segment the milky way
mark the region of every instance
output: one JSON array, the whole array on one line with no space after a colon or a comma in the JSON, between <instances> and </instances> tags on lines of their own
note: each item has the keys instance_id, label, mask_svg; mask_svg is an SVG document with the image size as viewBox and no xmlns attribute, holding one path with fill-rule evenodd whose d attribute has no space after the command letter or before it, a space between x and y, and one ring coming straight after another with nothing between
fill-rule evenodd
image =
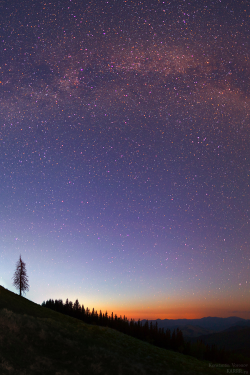
<instances>
[{"instance_id":1,"label":"milky way","mask_svg":"<svg viewBox=\"0 0 250 375\"><path fill-rule=\"evenodd\" d=\"M11 278L17 258L21 252L31 278L29 298L39 303L48 298L77 298L90 307L128 312L131 317L199 317L209 315L249 317L249 266L250 260L249 239L249 177L250 171L249 148L250 81L249 42L249 5L247 1L208 1L206 5L193 1L118 1L79 2L62 0L55 3L26 1L24 5L15 1L4 1L1 17L1 100L0 115L1 137L1 166L0 199L2 284L12 290Z\"/></svg>"}]
</instances>

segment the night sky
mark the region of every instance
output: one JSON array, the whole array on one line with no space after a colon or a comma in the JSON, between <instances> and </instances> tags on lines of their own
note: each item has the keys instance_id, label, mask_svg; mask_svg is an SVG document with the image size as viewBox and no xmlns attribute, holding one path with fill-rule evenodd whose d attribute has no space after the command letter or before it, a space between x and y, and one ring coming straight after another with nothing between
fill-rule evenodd
<instances>
[{"instance_id":1,"label":"night sky","mask_svg":"<svg viewBox=\"0 0 250 375\"><path fill-rule=\"evenodd\" d=\"M39 304L48 299L79 300L84 306L132 318L198 318L209 316L250 318L250 55L250 5L248 0L180 1L102 1L61 0L48 2L27 0L22 1L4 0L1 6L0 165L0 284L17 293L12 284L12 278L20 253L26 265L30 287L26 297Z\"/></svg>"}]
</instances>

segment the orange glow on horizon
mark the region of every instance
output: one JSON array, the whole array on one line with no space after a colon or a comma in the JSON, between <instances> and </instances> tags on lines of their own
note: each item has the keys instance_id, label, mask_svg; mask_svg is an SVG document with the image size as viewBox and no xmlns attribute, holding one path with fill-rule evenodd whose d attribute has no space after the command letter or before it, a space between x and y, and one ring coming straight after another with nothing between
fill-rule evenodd
<instances>
[{"instance_id":1,"label":"orange glow on horizon","mask_svg":"<svg viewBox=\"0 0 250 375\"><path fill-rule=\"evenodd\" d=\"M174 307L158 309L148 308L140 308L142 307L134 308L123 308L116 306L117 307L112 307L101 309L103 314L107 311L109 316L113 312L114 316L117 315L118 319L121 315L122 319L125 316L128 320L132 319L137 320L139 319L142 320L146 319L151 320L162 319L160 320L169 319L198 319L206 317L218 317L225 318L235 316L245 319L250 319L250 313L249 308L239 308L238 311L225 307L212 307L208 308L204 307ZM100 309L95 309L99 313Z\"/></svg>"},{"instance_id":2,"label":"orange glow on horizon","mask_svg":"<svg viewBox=\"0 0 250 375\"><path fill-rule=\"evenodd\" d=\"M143 310L137 310L133 311L129 310L128 311L122 310L114 310L113 313L120 317L120 316L124 317L124 315L129 319L139 320L138 319L142 320L146 319L151 320L162 319L160 320L168 319L172 320L181 319L200 319L206 317L218 317L225 318L235 316L245 319L250 319L250 315L249 311L231 312L224 310L212 309L210 310L199 310L201 311L194 310L186 311L181 314L180 311L174 311L166 313L167 312L151 311L151 312Z\"/></svg>"},{"instance_id":3,"label":"orange glow on horizon","mask_svg":"<svg viewBox=\"0 0 250 375\"><path fill-rule=\"evenodd\" d=\"M146 319L151 320L162 319L160 320L169 319L200 319L206 317L218 317L225 318L235 316L245 319L250 319L250 304L249 299L245 299L243 303L240 295L233 298L225 295L220 298L213 298L215 297L205 298L202 296L188 296L188 298L180 299L176 296L167 298L167 300L160 299L151 301L149 302L146 297L139 300L127 298L122 298L118 301L113 300L108 302L106 296L93 296L89 297L78 295L72 293L70 300L73 302L78 298L80 305L84 305L85 309L88 307L91 312L93 308L99 315L100 309L104 315L107 312L110 317L113 311L114 316L130 319L138 320L138 319L142 320ZM60 292L56 290L55 295L59 296L57 299L61 298L65 303L67 295L60 295ZM42 298L39 295L39 300Z\"/></svg>"}]
</instances>

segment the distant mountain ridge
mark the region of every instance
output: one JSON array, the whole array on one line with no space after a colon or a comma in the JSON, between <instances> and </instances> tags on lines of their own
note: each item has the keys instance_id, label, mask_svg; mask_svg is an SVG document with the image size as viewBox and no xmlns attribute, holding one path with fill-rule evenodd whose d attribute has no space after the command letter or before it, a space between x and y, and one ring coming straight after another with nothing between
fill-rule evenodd
<instances>
[{"instance_id":1,"label":"distant mountain ridge","mask_svg":"<svg viewBox=\"0 0 250 375\"><path fill-rule=\"evenodd\" d=\"M152 321L153 325L157 322L158 327L161 328L168 329L172 330L178 328L186 333L189 329L190 335L185 334L183 335L192 337L216 332L220 332L230 328L234 326L241 326L250 327L250 321L242 318L236 317L221 318L215 317L205 317L200 319L175 319L177 320L168 319L160 320L162 319L152 320L148 320L149 324ZM191 330L192 331L197 331L196 335L192 334ZM143 325L147 320L142 320ZM197 329L199 326L199 330Z\"/></svg>"},{"instance_id":2,"label":"distant mountain ridge","mask_svg":"<svg viewBox=\"0 0 250 375\"><path fill-rule=\"evenodd\" d=\"M153 325L157 322L158 328L170 329L171 333L175 329L179 328L182 332L184 339L193 343L199 341L209 345L214 345L214 344L222 349L231 350L243 355L248 358L250 358L250 320L243 319L238 317L221 318L215 317L206 317L199 319L187 319L167 320L169 319L161 320L162 319L152 320ZM143 325L146 320L142 320Z\"/></svg>"}]
</instances>

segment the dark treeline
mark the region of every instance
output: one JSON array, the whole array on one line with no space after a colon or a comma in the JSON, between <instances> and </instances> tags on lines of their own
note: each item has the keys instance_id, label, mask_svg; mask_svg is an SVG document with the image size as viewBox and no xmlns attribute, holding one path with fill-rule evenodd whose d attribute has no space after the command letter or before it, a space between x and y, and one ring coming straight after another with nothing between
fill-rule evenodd
<instances>
[{"instance_id":1,"label":"dark treeline","mask_svg":"<svg viewBox=\"0 0 250 375\"><path fill-rule=\"evenodd\" d=\"M93 307L92 311L80 305L78 299L73 303L67 299L64 305L62 300L49 300L42 303L42 306L46 307L81 320L87 323L102 326L106 326L117 330L121 332L163 348L175 350L180 350L184 343L182 332L178 329L171 334L170 330L165 330L160 328L156 325L146 322L143 326L140 320L136 321L132 319L130 321L124 316L118 317L112 313L108 316L107 310L104 314L100 309L99 314Z\"/></svg>"},{"instance_id":2,"label":"dark treeline","mask_svg":"<svg viewBox=\"0 0 250 375\"><path fill-rule=\"evenodd\" d=\"M81 306L78 299L73 303L67 299L65 305L61 299L57 300L49 299L41 305L56 311L84 321L85 323L109 327L117 330L123 333L148 342L159 347L180 352L184 354L193 356L199 359L223 363L234 361L239 362L245 359L223 349L219 348L215 345L210 346L205 344L201 341L197 341L196 343L191 343L184 340L182 332L178 328L172 332L168 329L159 328L157 324L153 325L151 321L150 324L147 320L143 326L140 320L136 321L132 319L130 321L124 316L118 317L112 313L108 316L107 310L104 314L100 309L99 313L93 308L91 311L83 305Z\"/></svg>"}]
</instances>

